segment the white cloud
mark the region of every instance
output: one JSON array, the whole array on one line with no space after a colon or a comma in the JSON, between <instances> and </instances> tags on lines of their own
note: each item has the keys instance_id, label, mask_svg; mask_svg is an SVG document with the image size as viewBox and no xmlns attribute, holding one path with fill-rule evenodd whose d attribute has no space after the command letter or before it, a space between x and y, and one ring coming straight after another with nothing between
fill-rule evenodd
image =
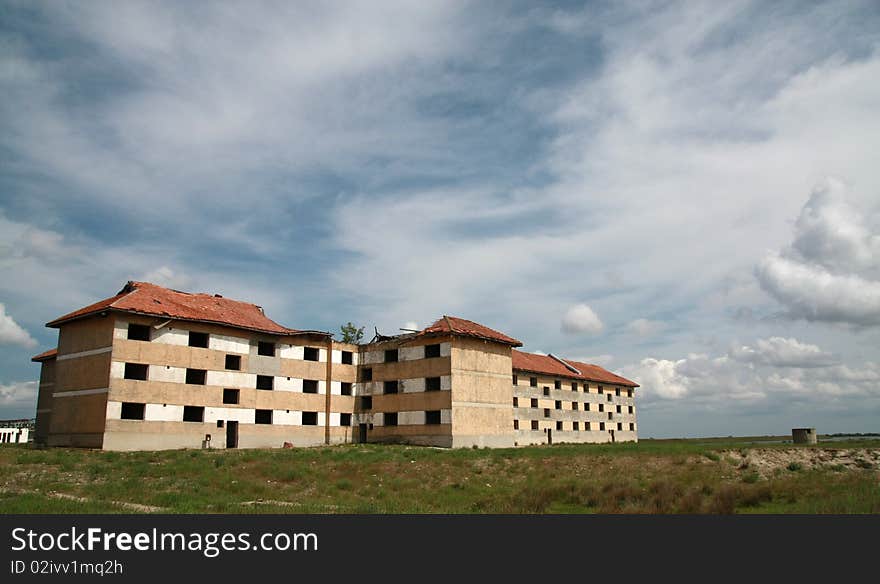
<instances>
[{"instance_id":1,"label":"white cloud","mask_svg":"<svg viewBox=\"0 0 880 584\"><path fill-rule=\"evenodd\" d=\"M8 384L0 384L0 404L3 408L12 410L26 408L33 405L36 401L37 389L37 383L34 381L26 381L24 382L15 382ZM32 411L30 415L34 415Z\"/></svg>"},{"instance_id":2,"label":"white cloud","mask_svg":"<svg viewBox=\"0 0 880 584\"><path fill-rule=\"evenodd\" d=\"M834 356L821 350L818 346L801 342L794 338L773 337L766 339L758 339L754 346L743 345L735 346L729 351L729 357L741 362L767 365L779 367L799 367L803 368L824 367L834 364L836 360Z\"/></svg>"},{"instance_id":3,"label":"white cloud","mask_svg":"<svg viewBox=\"0 0 880 584\"><path fill-rule=\"evenodd\" d=\"M599 355L595 355L571 359L576 361L585 363L598 365L604 367L608 367L614 360L614 356L607 354L603 354Z\"/></svg>"},{"instance_id":4,"label":"white cloud","mask_svg":"<svg viewBox=\"0 0 880 584\"><path fill-rule=\"evenodd\" d=\"M626 329L631 333L641 337L647 337L655 335L663 331L666 327L665 323L658 321L641 318L629 322L626 326Z\"/></svg>"},{"instance_id":5,"label":"white cloud","mask_svg":"<svg viewBox=\"0 0 880 584\"><path fill-rule=\"evenodd\" d=\"M410 320L405 323L402 328L410 330L421 330L421 329L416 321L414 321Z\"/></svg>"},{"instance_id":6,"label":"white cloud","mask_svg":"<svg viewBox=\"0 0 880 584\"><path fill-rule=\"evenodd\" d=\"M180 273L167 266L161 266L147 273L137 280L153 283L161 286L182 291L191 291L193 285L193 281L191 277Z\"/></svg>"},{"instance_id":7,"label":"white cloud","mask_svg":"<svg viewBox=\"0 0 880 584\"><path fill-rule=\"evenodd\" d=\"M796 221L793 243L778 252L767 255L756 267L755 273L763 289L784 305L792 318L867 326L880 324L880 236L870 233L860 216L844 200L845 187L838 179L827 179L815 189Z\"/></svg>"},{"instance_id":8,"label":"white cloud","mask_svg":"<svg viewBox=\"0 0 880 584\"><path fill-rule=\"evenodd\" d=\"M6 312L6 308L4 304L0 302L0 344L15 345L19 345L27 348L31 348L37 346L37 341L10 316Z\"/></svg>"},{"instance_id":9,"label":"white cloud","mask_svg":"<svg viewBox=\"0 0 880 584\"><path fill-rule=\"evenodd\" d=\"M562 319L562 329L565 333L574 334L586 333L589 334L596 334L603 331L604 325L598 316L591 307L586 304L581 303L573 306L568 309Z\"/></svg>"}]
</instances>

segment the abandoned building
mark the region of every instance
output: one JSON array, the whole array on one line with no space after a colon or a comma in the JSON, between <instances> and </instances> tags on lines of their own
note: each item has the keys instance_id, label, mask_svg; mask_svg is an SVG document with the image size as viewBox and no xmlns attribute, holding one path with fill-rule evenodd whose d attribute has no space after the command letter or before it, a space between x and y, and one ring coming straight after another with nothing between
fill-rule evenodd
<instances>
[{"instance_id":1,"label":"abandoned building","mask_svg":"<svg viewBox=\"0 0 880 584\"><path fill-rule=\"evenodd\" d=\"M107 450L150 450L184 448L256 448L364 442L393 442L446 447L506 447L557 442L637 441L634 389L639 386L596 365L518 351L521 341L466 319L444 316L423 330L392 336L377 336L368 344L337 343L328 332L290 329L270 320L259 306L214 295L179 292L145 282L130 282L116 295L46 323L59 331L57 348L32 357L41 367L34 439L37 444L99 448Z\"/></svg>"}]
</instances>

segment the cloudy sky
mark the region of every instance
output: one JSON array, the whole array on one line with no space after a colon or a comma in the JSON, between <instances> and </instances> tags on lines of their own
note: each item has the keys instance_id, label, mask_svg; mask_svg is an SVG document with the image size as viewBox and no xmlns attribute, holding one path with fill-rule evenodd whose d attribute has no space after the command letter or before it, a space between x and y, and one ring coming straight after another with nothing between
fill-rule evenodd
<instances>
[{"instance_id":1,"label":"cloudy sky","mask_svg":"<svg viewBox=\"0 0 880 584\"><path fill-rule=\"evenodd\" d=\"M268 315L287 326L334 330L348 320L388 333L448 314L474 319L525 341L525 348L595 362L638 381L639 434L645 437L784 433L794 426L816 426L821 432L880 431L880 7L876 2L649 2L625 3L309 2L237 3L0 1L0 418L33 415L37 367L28 357L56 343L57 332L42 325L59 315L117 292L128 279L141 279L189 291L215 292L264 305Z\"/></svg>"}]
</instances>

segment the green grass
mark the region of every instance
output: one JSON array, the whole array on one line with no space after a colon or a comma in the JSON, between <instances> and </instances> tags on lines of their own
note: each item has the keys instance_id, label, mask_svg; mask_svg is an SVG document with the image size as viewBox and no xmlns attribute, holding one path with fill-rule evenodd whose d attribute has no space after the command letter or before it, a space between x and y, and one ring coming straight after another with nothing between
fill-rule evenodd
<instances>
[{"instance_id":1,"label":"green grass","mask_svg":"<svg viewBox=\"0 0 880 584\"><path fill-rule=\"evenodd\" d=\"M352 445L303 449L248 450L188 450L128 453L56 448L35 451L22 446L0 447L0 513L134 513L147 511L136 504L174 513L810 513L879 513L880 507L876 455L868 451L853 469L838 464L814 470L793 462L780 472L763 475L734 457L753 448L794 448L765 439L644 440L636 444L561 445L507 449L444 449L380 445ZM838 442L818 446L843 451L865 444ZM878 441L864 441L876 452Z\"/></svg>"}]
</instances>

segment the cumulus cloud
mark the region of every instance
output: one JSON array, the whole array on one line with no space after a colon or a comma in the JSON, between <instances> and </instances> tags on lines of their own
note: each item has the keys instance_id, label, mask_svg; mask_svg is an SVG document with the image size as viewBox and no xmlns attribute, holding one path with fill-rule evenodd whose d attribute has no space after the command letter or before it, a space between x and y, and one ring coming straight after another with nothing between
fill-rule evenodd
<instances>
[{"instance_id":1,"label":"cumulus cloud","mask_svg":"<svg viewBox=\"0 0 880 584\"><path fill-rule=\"evenodd\" d=\"M193 283L192 278L173 269L167 266L161 266L143 275L140 280L145 281L169 288L185 291L191 290Z\"/></svg>"},{"instance_id":2,"label":"cumulus cloud","mask_svg":"<svg viewBox=\"0 0 880 584\"><path fill-rule=\"evenodd\" d=\"M641 337L648 337L657 334L666 328L665 322L657 321L641 318L629 322L626 326L626 329L631 333Z\"/></svg>"},{"instance_id":3,"label":"cumulus cloud","mask_svg":"<svg viewBox=\"0 0 880 584\"><path fill-rule=\"evenodd\" d=\"M598 316L589 305L581 303L571 306L566 312L562 320L562 328L563 332L571 334L598 334L604 330L604 325Z\"/></svg>"},{"instance_id":4,"label":"cumulus cloud","mask_svg":"<svg viewBox=\"0 0 880 584\"><path fill-rule=\"evenodd\" d=\"M0 302L0 344L15 345L19 345L27 348L31 348L37 346L37 341L9 315L6 312L6 308L4 304Z\"/></svg>"},{"instance_id":5,"label":"cumulus cloud","mask_svg":"<svg viewBox=\"0 0 880 584\"><path fill-rule=\"evenodd\" d=\"M808 368L828 366L836 362L835 357L829 353L822 351L818 346L801 342L794 338L773 337L766 339L758 339L754 346L742 345L732 347L729 353L730 357L740 362L767 365L778 367L797 367Z\"/></svg>"},{"instance_id":6,"label":"cumulus cloud","mask_svg":"<svg viewBox=\"0 0 880 584\"><path fill-rule=\"evenodd\" d=\"M840 180L829 178L815 188L796 221L794 236L791 245L768 255L756 266L755 273L762 288L786 307L789 317L809 320L851 324L859 327L880 325L880 236L869 231L862 218L845 200L846 187Z\"/></svg>"},{"instance_id":7,"label":"cumulus cloud","mask_svg":"<svg viewBox=\"0 0 880 584\"><path fill-rule=\"evenodd\" d=\"M27 407L32 407L36 400L37 388L37 383L34 381L26 381L22 382L15 382L8 384L0 384L0 405L5 409L17 412L22 412L22 415L33 415L33 412L28 413Z\"/></svg>"},{"instance_id":8,"label":"cumulus cloud","mask_svg":"<svg viewBox=\"0 0 880 584\"><path fill-rule=\"evenodd\" d=\"M421 330L417 322L415 321L410 320L405 323L402 328L404 329L413 330Z\"/></svg>"}]
</instances>

